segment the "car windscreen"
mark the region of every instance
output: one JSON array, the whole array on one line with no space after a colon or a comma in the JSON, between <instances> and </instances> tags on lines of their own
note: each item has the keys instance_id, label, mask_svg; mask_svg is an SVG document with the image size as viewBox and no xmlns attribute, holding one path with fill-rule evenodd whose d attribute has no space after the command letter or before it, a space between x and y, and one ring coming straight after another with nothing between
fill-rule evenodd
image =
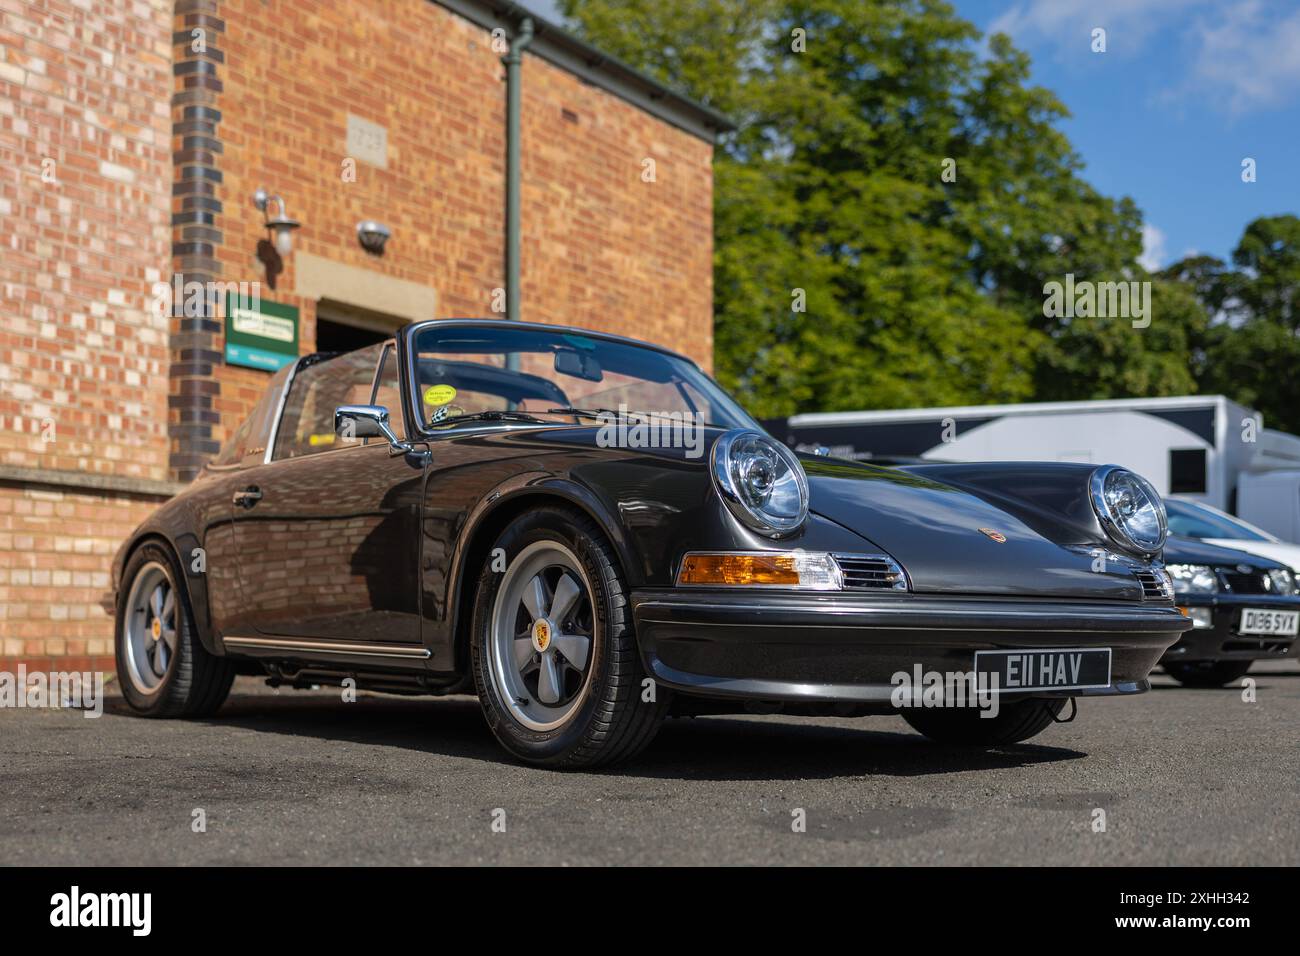
<instances>
[{"instance_id":1,"label":"car windscreen","mask_svg":"<svg viewBox=\"0 0 1300 956\"><path fill-rule=\"evenodd\" d=\"M1244 524L1191 504L1167 498L1165 502L1170 532L1181 536L1202 539L1230 539L1260 541L1270 540L1267 536Z\"/></svg>"},{"instance_id":2,"label":"car windscreen","mask_svg":"<svg viewBox=\"0 0 1300 956\"><path fill-rule=\"evenodd\" d=\"M725 392L694 364L680 357L638 344L556 330L483 326L434 325L418 330L412 338L418 390L417 406L426 425L460 416L491 412L512 412L549 416L559 408L647 415L695 415L704 423L727 427L759 427Z\"/></svg>"}]
</instances>

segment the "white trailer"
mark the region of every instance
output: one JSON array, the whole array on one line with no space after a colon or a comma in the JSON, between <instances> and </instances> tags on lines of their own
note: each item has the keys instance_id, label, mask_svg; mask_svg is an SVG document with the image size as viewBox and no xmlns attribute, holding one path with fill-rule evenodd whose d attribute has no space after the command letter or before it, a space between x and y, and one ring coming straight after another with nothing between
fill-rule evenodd
<instances>
[{"instance_id":1,"label":"white trailer","mask_svg":"<svg viewBox=\"0 0 1300 956\"><path fill-rule=\"evenodd\" d=\"M948 407L899 410L803 414L768 424L773 433L801 451L828 448L832 455L860 460L917 458L938 461L1049 460L1120 464L1145 476L1164 494L1182 495L1236 514L1288 540L1300 540L1300 438L1264 427L1259 413L1219 395L1161 398Z\"/></svg>"},{"instance_id":2,"label":"white trailer","mask_svg":"<svg viewBox=\"0 0 1300 956\"><path fill-rule=\"evenodd\" d=\"M1278 471L1244 472L1239 476L1238 493L1238 516L1287 542L1300 543L1300 470L1280 470Z\"/></svg>"}]
</instances>

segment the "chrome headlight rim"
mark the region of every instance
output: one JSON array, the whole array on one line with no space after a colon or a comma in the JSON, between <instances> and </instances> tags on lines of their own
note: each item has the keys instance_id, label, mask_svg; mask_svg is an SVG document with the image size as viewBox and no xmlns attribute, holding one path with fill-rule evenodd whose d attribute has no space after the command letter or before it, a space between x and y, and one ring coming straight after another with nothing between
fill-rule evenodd
<instances>
[{"instance_id":1,"label":"chrome headlight rim","mask_svg":"<svg viewBox=\"0 0 1300 956\"><path fill-rule=\"evenodd\" d=\"M1300 592L1300 581L1291 569L1283 567L1284 568L1271 568L1267 570L1267 575L1276 593L1286 596L1294 596Z\"/></svg>"},{"instance_id":2,"label":"chrome headlight rim","mask_svg":"<svg viewBox=\"0 0 1300 956\"><path fill-rule=\"evenodd\" d=\"M1117 465L1103 465L1093 471L1090 477L1090 496L1093 509L1103 529L1109 537L1122 547L1130 551L1147 556L1152 556L1160 552L1168 538L1168 518L1162 497L1147 479L1132 470ZM1158 538L1153 541L1139 541L1133 537L1120 519L1112 511L1105 495L1108 480L1117 475L1123 475L1132 479L1149 498L1155 510L1159 529Z\"/></svg>"},{"instance_id":3,"label":"chrome headlight rim","mask_svg":"<svg viewBox=\"0 0 1300 956\"><path fill-rule=\"evenodd\" d=\"M730 512L747 527L767 537L778 538L792 534L805 524L809 511L809 489L806 475L798 458L788 447L757 430L739 428L725 432L713 445L710 455L710 467L715 487ZM737 486L731 467L733 449L740 441L754 440L769 446L790 470L796 483L799 499L799 506L796 516L773 515L753 508L744 500Z\"/></svg>"},{"instance_id":4,"label":"chrome headlight rim","mask_svg":"<svg viewBox=\"0 0 1300 956\"><path fill-rule=\"evenodd\" d=\"M1165 570L1170 576L1175 596L1204 595L1218 594L1221 590L1216 568L1210 565L1191 563L1174 563L1165 565ZM1209 580L1209 586L1195 587L1191 583L1203 572Z\"/></svg>"}]
</instances>

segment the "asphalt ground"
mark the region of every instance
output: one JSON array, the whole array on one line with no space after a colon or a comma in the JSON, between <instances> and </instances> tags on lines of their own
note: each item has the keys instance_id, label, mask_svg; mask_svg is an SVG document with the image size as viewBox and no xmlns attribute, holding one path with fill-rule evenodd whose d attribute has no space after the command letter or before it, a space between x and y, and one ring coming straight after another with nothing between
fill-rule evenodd
<instances>
[{"instance_id":1,"label":"asphalt ground","mask_svg":"<svg viewBox=\"0 0 1300 956\"><path fill-rule=\"evenodd\" d=\"M1291 661L1255 665L1255 702L1243 702L1241 689L1190 690L1157 673L1153 692L1129 699L1081 701L1076 721L1051 727L1026 745L973 751L932 745L896 717L833 719L768 716L670 720L647 752L631 765L593 773L543 771L516 764L495 744L472 698L420 699L364 694L345 704L338 691L273 690L244 677L217 717L200 721L141 719L112 697L97 720L74 710L0 709L0 844L10 865L293 864L783 864L1300 865L1300 669Z\"/></svg>"}]
</instances>

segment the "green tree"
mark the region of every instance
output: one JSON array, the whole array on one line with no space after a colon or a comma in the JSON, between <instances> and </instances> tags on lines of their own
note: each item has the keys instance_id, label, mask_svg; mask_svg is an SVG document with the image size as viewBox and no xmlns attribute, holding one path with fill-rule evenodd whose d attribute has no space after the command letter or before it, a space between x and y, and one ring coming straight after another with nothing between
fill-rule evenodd
<instances>
[{"instance_id":1,"label":"green tree","mask_svg":"<svg viewBox=\"0 0 1300 956\"><path fill-rule=\"evenodd\" d=\"M1208 257L1191 258L1170 266L1164 274L1182 280L1214 316L1201 340L1196 370L1202 392L1221 393L1262 412L1266 425L1294 433L1300 432L1300 301L1300 219L1291 214L1257 219L1248 225L1231 258L1236 270L1228 270L1221 261Z\"/></svg>"},{"instance_id":2,"label":"green tree","mask_svg":"<svg viewBox=\"0 0 1300 956\"><path fill-rule=\"evenodd\" d=\"M1159 306L1179 310L1175 327L1166 329L1159 311L1149 329L1135 330L1127 319L1065 320L1044 315L1044 283L1062 279L1147 278L1135 260L1141 249L1139 212L1130 201L1104 198L1081 178L1081 161L1057 126L1067 111L1049 91L1028 84L1029 60L1003 36L991 37L986 55L979 55L979 32L940 0L756 0L563 0L564 11L596 45L734 117L741 127L725 139L715 159L715 361L719 376L756 414L776 416L798 411L1188 392L1195 386L1190 372L1169 354L1195 325L1200 305L1168 284L1154 295Z\"/></svg>"}]
</instances>

